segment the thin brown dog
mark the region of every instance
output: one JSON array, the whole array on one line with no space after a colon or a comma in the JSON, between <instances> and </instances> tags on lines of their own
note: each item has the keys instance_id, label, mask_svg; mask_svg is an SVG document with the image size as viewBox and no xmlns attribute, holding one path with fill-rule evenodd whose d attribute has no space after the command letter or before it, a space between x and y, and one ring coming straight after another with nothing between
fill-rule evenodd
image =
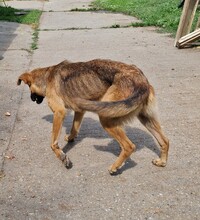
<instances>
[{"instance_id":1,"label":"thin brown dog","mask_svg":"<svg viewBox=\"0 0 200 220\"><path fill-rule=\"evenodd\" d=\"M72 109L75 113L70 135L65 137L67 141L73 141L78 134L85 111L91 111L98 114L101 124L108 134L117 140L121 147L121 152L119 156L109 169L110 174L116 174L118 170L125 161L135 150L135 145L129 139L124 132L122 126L136 116L157 140L161 148L161 153L160 158L153 160L153 165L164 167L167 161L169 145L169 141L162 132L161 127L157 118L155 108L155 99L154 90L140 69L135 66L109 60L102 60L98 59L93 61L72 63L65 60L57 65L44 68L39 68L23 74L19 76L17 84L20 85L22 81L29 86L32 100L40 104L46 96L49 106L54 113L51 146L57 157L64 163L67 168L71 167L71 162L64 152L60 148L58 144L58 140L64 118L66 114L66 109Z\"/></svg>"}]
</instances>

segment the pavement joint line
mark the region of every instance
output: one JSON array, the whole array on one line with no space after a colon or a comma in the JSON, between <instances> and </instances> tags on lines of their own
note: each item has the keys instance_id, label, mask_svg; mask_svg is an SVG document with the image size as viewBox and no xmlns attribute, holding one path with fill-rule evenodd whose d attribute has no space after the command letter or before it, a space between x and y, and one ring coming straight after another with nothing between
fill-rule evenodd
<instances>
[{"instance_id":1,"label":"pavement joint line","mask_svg":"<svg viewBox=\"0 0 200 220\"><path fill-rule=\"evenodd\" d=\"M46 13L61 13L59 12L73 13L86 12L84 13L90 12L100 14L102 13L107 14L118 14L127 16L131 16L123 13L118 12L114 12L103 10L87 9L79 9L73 8L75 9L65 10L60 11L52 10L45 10L41 9L40 11Z\"/></svg>"},{"instance_id":2,"label":"pavement joint line","mask_svg":"<svg viewBox=\"0 0 200 220\"><path fill-rule=\"evenodd\" d=\"M130 24L125 25L121 25L116 23L116 24L111 25L107 27L102 27L99 29L112 29L115 28L113 29L118 28L127 28L132 27L132 23Z\"/></svg>"},{"instance_id":3,"label":"pavement joint line","mask_svg":"<svg viewBox=\"0 0 200 220\"><path fill-rule=\"evenodd\" d=\"M0 51L22 51L20 50L24 51L28 51L26 52L30 53L30 50L25 48L20 48L18 49L0 49Z\"/></svg>"},{"instance_id":4,"label":"pavement joint line","mask_svg":"<svg viewBox=\"0 0 200 220\"><path fill-rule=\"evenodd\" d=\"M91 30L95 28L90 28L84 27L86 28L80 28L72 27L70 28L66 28L52 29L40 29L37 31L64 31L67 30L65 31L72 30Z\"/></svg>"},{"instance_id":5,"label":"pavement joint line","mask_svg":"<svg viewBox=\"0 0 200 220\"><path fill-rule=\"evenodd\" d=\"M41 11L43 14L44 4L45 6L45 1L43 1ZM40 16L40 18L41 18L41 17Z\"/></svg>"},{"instance_id":6,"label":"pavement joint line","mask_svg":"<svg viewBox=\"0 0 200 220\"><path fill-rule=\"evenodd\" d=\"M131 23L126 25L114 24L106 27L105 25L105 27L93 28L84 27L84 28L73 27L67 28L60 28L56 29L54 28L50 29L52 28L48 29L38 29L38 31L63 31L67 30L65 31L72 30L91 30L104 29L108 29L123 28L127 28L134 27L134 25L139 25L136 27L140 27L140 23L138 22L133 22L135 23Z\"/></svg>"},{"instance_id":7,"label":"pavement joint line","mask_svg":"<svg viewBox=\"0 0 200 220\"><path fill-rule=\"evenodd\" d=\"M88 9L82 9L84 10L78 9L70 9L68 10L57 11L55 10L41 10L42 12L49 13L53 13L68 12L73 12L71 13L76 12L78 12L76 13L81 12L89 12L102 13L98 10ZM106 10L105 13L107 13ZM109 11L108 13L110 13ZM103 14L103 11L102 12Z\"/></svg>"}]
</instances>

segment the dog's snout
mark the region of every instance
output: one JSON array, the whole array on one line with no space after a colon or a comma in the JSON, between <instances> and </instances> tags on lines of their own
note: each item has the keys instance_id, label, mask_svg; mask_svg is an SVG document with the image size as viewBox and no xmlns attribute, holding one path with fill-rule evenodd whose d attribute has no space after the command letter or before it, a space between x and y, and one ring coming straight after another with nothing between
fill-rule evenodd
<instances>
[{"instance_id":1,"label":"dog's snout","mask_svg":"<svg viewBox=\"0 0 200 220\"><path fill-rule=\"evenodd\" d=\"M36 101L37 104L43 103L42 102L44 98L43 96L38 95L35 93L31 93L31 99L34 103Z\"/></svg>"}]
</instances>

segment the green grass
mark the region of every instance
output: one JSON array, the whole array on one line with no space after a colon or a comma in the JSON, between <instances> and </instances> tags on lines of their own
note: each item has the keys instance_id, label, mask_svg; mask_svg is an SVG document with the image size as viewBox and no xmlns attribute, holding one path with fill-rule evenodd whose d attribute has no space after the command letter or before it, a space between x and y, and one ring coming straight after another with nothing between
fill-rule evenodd
<instances>
[{"instance_id":1,"label":"green grass","mask_svg":"<svg viewBox=\"0 0 200 220\"><path fill-rule=\"evenodd\" d=\"M38 25L40 16L42 12L38 10L25 11L16 9L9 7L4 7L0 6L0 20L6 21L15 22L36 26ZM21 15L17 15L18 12L25 12L26 14Z\"/></svg>"},{"instance_id":2,"label":"green grass","mask_svg":"<svg viewBox=\"0 0 200 220\"><path fill-rule=\"evenodd\" d=\"M114 12L121 12L129 15L134 16L142 20L141 26L153 26L160 27L166 32L168 32L174 34L177 30L178 25L182 10L183 9L178 9L177 6L180 1L178 0L97 0L93 2L93 7L95 7L99 9L100 10L108 10ZM140 25L138 22L137 26Z\"/></svg>"},{"instance_id":3,"label":"green grass","mask_svg":"<svg viewBox=\"0 0 200 220\"><path fill-rule=\"evenodd\" d=\"M5 21L14 22L31 25L34 28L33 37L32 36L33 41L31 46L31 50L34 50L38 48L37 46L38 36L39 34L38 30L39 20L42 13L41 11L37 10L32 10L28 11L20 10L9 7L4 7L0 6L0 20ZM20 13L18 12L25 12L25 14L17 14L15 13Z\"/></svg>"}]
</instances>

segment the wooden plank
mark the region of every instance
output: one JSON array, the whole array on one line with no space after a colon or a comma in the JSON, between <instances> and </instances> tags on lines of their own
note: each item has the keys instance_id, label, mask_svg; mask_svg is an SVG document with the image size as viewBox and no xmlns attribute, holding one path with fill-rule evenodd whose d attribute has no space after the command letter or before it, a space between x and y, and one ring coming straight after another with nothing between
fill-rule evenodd
<instances>
[{"instance_id":1,"label":"wooden plank","mask_svg":"<svg viewBox=\"0 0 200 220\"><path fill-rule=\"evenodd\" d=\"M186 35L179 39L179 41L177 43L177 47L180 48L181 48L187 45L188 44L200 39L200 29L198 29L193 32Z\"/></svg>"},{"instance_id":2,"label":"wooden plank","mask_svg":"<svg viewBox=\"0 0 200 220\"><path fill-rule=\"evenodd\" d=\"M175 46L177 46L177 43L179 39L183 36L188 34L190 32L192 24L195 14L198 4L199 0L185 0L185 1L182 13L179 24L175 40Z\"/></svg>"}]
</instances>

